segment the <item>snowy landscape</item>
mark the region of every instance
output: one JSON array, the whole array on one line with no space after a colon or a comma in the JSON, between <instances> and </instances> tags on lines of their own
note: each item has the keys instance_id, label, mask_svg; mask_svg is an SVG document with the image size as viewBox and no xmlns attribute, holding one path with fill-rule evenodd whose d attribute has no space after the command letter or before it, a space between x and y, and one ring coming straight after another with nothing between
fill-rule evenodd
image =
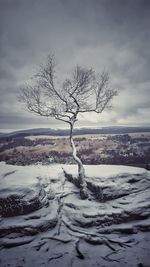
<instances>
[{"instance_id":1,"label":"snowy landscape","mask_svg":"<svg viewBox=\"0 0 150 267\"><path fill-rule=\"evenodd\" d=\"M0 212L1 216L0 223L0 267L10 266L14 267L47 266L105 266L118 267L122 266L139 267L146 267L150 266L149 260L150 246L150 236L149 232L150 228L150 173L144 169L132 167L109 165L85 166L87 184L90 195L90 199L80 200L79 189L65 178L64 171L71 174L76 178L77 168L75 165L65 165L55 164L48 166L37 165L23 166L18 166L8 165L1 161L0 166Z\"/></svg>"},{"instance_id":2,"label":"snowy landscape","mask_svg":"<svg viewBox=\"0 0 150 267\"><path fill-rule=\"evenodd\" d=\"M0 267L150 267L150 72L150 1L145 0L14 0L0 0Z\"/></svg>"}]
</instances>

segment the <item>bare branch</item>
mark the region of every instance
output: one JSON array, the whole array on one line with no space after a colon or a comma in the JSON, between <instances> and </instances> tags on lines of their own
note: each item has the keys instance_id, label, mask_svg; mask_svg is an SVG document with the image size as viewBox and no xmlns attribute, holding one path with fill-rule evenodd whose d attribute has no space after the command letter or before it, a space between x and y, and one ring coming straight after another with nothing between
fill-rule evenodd
<instances>
[{"instance_id":1,"label":"bare branch","mask_svg":"<svg viewBox=\"0 0 150 267\"><path fill-rule=\"evenodd\" d=\"M117 91L109 87L109 76L107 72L102 72L98 80L96 78L93 69L88 69L78 66L74 70L72 76L64 81L61 87L57 88L56 83L56 66L55 61L53 56L48 56L47 61L45 65L41 65L39 72L35 76L35 83L33 86L29 85L25 85L21 90L19 100L25 104L26 108L30 111L42 116L53 117L64 122L74 123L77 119L79 113L92 112L101 113L104 109L108 108L113 97L116 95Z\"/></svg>"},{"instance_id":2,"label":"bare branch","mask_svg":"<svg viewBox=\"0 0 150 267\"><path fill-rule=\"evenodd\" d=\"M91 69L86 69L79 66L78 65L74 71L73 76L73 89L71 93L71 95L76 95L80 94L80 96L88 92L89 92L91 83L93 82L94 78L94 71Z\"/></svg>"},{"instance_id":3,"label":"bare branch","mask_svg":"<svg viewBox=\"0 0 150 267\"><path fill-rule=\"evenodd\" d=\"M70 120L67 120L63 118L64 117L58 114L55 114L54 118L55 116L55 120L56 119L70 124Z\"/></svg>"},{"instance_id":4,"label":"bare branch","mask_svg":"<svg viewBox=\"0 0 150 267\"><path fill-rule=\"evenodd\" d=\"M73 131L74 125L78 118L79 113L91 112L100 113L104 110L110 106L110 103L113 97L116 95L117 91L111 88L109 84L109 77L107 73L103 72L98 80L96 78L94 72L91 68L87 69L79 66L76 67L71 77L66 79L61 86L57 89L56 82L56 70L55 72L56 65L53 56L48 56L47 61L45 65L41 65L40 69L38 73L35 77L35 85L25 85L21 90L19 98L19 101L23 103L29 111L37 114L41 116L52 117L58 120L70 124L70 145L72 149L72 154L74 159L78 165L78 182L80 186L80 192L81 198L87 198L88 194L87 187L85 179L85 173L84 168L82 162L78 156L75 145L73 139Z\"/></svg>"}]
</instances>

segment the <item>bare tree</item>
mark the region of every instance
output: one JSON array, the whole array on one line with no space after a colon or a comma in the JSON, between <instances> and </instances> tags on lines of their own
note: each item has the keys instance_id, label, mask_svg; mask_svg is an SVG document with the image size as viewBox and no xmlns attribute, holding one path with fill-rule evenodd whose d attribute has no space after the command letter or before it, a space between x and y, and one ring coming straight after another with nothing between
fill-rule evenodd
<instances>
[{"instance_id":1,"label":"bare tree","mask_svg":"<svg viewBox=\"0 0 150 267\"><path fill-rule=\"evenodd\" d=\"M73 131L75 123L78 119L79 114L87 112L91 112L102 113L104 109L108 108L110 104L111 99L116 95L117 91L111 88L109 84L109 78L108 73L104 72L97 78L92 68L89 69L78 66L75 68L70 78L68 78L63 82L61 86L57 84L56 73L56 66L55 62L54 57L49 55L46 64L41 66L39 71L35 77L35 83L32 85L25 85L21 90L19 100L24 103L29 111L41 115L39 116L53 117L58 120L68 123L70 128L70 143L72 150L73 157L76 162L78 166L78 180L80 187L80 194L82 198L88 198L87 185L85 179L85 172L84 167L81 160L77 155L77 153L73 138Z\"/></svg>"}]
</instances>

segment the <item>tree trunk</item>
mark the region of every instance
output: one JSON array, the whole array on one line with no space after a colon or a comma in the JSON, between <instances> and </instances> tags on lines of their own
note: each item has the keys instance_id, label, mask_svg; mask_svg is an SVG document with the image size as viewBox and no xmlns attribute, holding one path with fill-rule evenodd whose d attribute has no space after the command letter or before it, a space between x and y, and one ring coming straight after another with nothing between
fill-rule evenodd
<instances>
[{"instance_id":1,"label":"tree trunk","mask_svg":"<svg viewBox=\"0 0 150 267\"><path fill-rule=\"evenodd\" d=\"M78 179L80 187L80 195L82 199L84 199L88 198L88 195L87 184L85 180L85 170L81 160L80 159L77 155L76 149L73 138L73 124L70 124L70 143L72 150L74 160L75 160L78 165Z\"/></svg>"}]
</instances>

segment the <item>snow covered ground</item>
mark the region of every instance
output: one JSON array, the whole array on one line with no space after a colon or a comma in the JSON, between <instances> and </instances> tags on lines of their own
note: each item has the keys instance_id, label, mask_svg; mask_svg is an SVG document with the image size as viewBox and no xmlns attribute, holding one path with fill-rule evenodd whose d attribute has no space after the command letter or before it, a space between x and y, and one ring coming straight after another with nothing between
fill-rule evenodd
<instances>
[{"instance_id":1,"label":"snow covered ground","mask_svg":"<svg viewBox=\"0 0 150 267\"><path fill-rule=\"evenodd\" d=\"M61 165L57 164L48 166L37 165L29 166L19 166L7 165L1 161L0 166L0 264L1 267L8 266L16 267L45 266L59 266L63 267L72 266L85 266L118 267L122 266L129 267L146 267L150 266L150 232L150 173L144 169L124 166L105 165L89 166L85 166L87 183L91 196L91 200L81 200L79 196L79 190L71 183L67 181L64 175L63 169L76 177L77 169L76 165ZM97 194L93 193L96 189Z\"/></svg>"}]
</instances>

